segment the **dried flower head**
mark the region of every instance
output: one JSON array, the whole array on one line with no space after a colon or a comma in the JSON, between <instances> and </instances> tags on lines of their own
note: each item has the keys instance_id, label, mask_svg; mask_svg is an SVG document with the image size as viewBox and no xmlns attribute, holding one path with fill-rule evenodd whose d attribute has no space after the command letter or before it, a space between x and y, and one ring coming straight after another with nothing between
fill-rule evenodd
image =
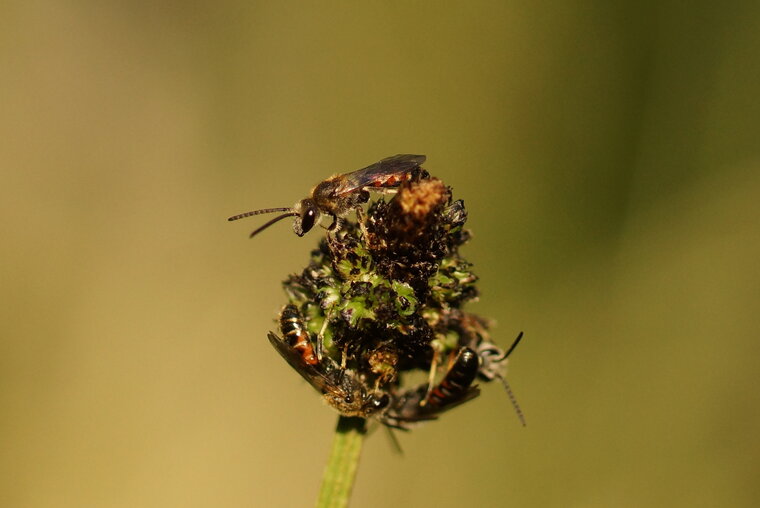
<instances>
[{"instance_id":1,"label":"dried flower head","mask_svg":"<svg viewBox=\"0 0 760 508\"><path fill-rule=\"evenodd\" d=\"M470 264L459 255L459 247L471 238L463 227L468 216L462 200L452 201L452 190L439 180L422 173L402 183L393 199L373 202L357 223L347 222L338 233L328 234L311 254L309 265L299 274L291 275L284 283L289 302L280 319L282 338L270 333L270 341L297 371L324 395L326 402L345 416L375 417L386 425L406 429L418 421L435 419L439 414L480 394L473 382L478 377L485 381L504 378L507 354L490 342L487 320L462 310L465 304L479 296ZM430 381L419 385L405 386L405 376L412 371L423 371Z\"/></svg>"}]
</instances>

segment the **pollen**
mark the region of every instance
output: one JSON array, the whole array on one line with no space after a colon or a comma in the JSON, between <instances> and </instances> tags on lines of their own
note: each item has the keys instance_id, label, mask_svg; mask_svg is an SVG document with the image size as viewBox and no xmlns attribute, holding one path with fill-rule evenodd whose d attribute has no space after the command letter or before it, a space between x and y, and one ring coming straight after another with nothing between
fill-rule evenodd
<instances>
[{"instance_id":1,"label":"pollen","mask_svg":"<svg viewBox=\"0 0 760 508\"><path fill-rule=\"evenodd\" d=\"M409 215L418 220L427 216L435 209L447 200L449 196L449 191L442 181L436 178L429 178L415 183L413 187L402 187L398 197L398 203L404 215Z\"/></svg>"}]
</instances>

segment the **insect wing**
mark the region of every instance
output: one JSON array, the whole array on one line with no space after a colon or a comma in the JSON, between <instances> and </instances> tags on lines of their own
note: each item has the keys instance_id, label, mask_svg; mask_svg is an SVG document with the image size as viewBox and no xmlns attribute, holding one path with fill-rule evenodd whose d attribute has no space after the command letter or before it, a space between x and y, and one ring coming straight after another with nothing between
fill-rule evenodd
<instances>
[{"instance_id":1,"label":"insect wing","mask_svg":"<svg viewBox=\"0 0 760 508\"><path fill-rule=\"evenodd\" d=\"M405 430L410 430L420 423L426 421L437 420L440 414L449 410L480 395L480 389L476 386L470 386L464 394L455 399L450 400L442 406L420 405L427 392L427 383L416 388L399 393L394 398L391 408L378 418L380 422L389 427Z\"/></svg>"},{"instance_id":2,"label":"insect wing","mask_svg":"<svg viewBox=\"0 0 760 508\"><path fill-rule=\"evenodd\" d=\"M437 386L433 388L427 400L427 406L432 410L444 411L473 398L471 385L477 375L479 366L479 359L477 353L472 349L465 347L459 351L453 364L445 376Z\"/></svg>"},{"instance_id":3,"label":"insect wing","mask_svg":"<svg viewBox=\"0 0 760 508\"><path fill-rule=\"evenodd\" d=\"M449 410L480 395L480 389L476 386L470 386L464 394L461 394L454 398L449 399L439 406L433 407L429 410L429 415L437 415Z\"/></svg>"},{"instance_id":4,"label":"insect wing","mask_svg":"<svg viewBox=\"0 0 760 508\"><path fill-rule=\"evenodd\" d=\"M434 387L428 396L428 384L423 384L415 388L396 394L391 407L381 419L382 423L389 426L404 429L410 429L415 422L437 419L438 415L474 398L480 394L479 387L471 385L477 375L479 362L477 353L469 348L462 348L457 356L455 361L441 382Z\"/></svg>"},{"instance_id":5,"label":"insect wing","mask_svg":"<svg viewBox=\"0 0 760 508\"><path fill-rule=\"evenodd\" d=\"M327 376L315 367L305 362L300 353L273 333L269 331L268 337L271 344L288 363L296 371L320 393L324 393L328 391L332 385Z\"/></svg>"},{"instance_id":6,"label":"insect wing","mask_svg":"<svg viewBox=\"0 0 760 508\"><path fill-rule=\"evenodd\" d=\"M399 154L382 160L369 166L341 176L341 183L335 188L335 195L342 195L349 194L366 187L395 187L405 180L409 173L420 166L427 158L423 155Z\"/></svg>"}]
</instances>

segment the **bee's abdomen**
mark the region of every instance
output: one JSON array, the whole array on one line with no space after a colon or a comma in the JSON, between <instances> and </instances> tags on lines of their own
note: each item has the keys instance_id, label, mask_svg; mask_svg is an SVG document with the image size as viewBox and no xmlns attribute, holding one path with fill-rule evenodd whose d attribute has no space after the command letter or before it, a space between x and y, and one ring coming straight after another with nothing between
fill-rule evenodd
<instances>
[{"instance_id":1,"label":"bee's abdomen","mask_svg":"<svg viewBox=\"0 0 760 508\"><path fill-rule=\"evenodd\" d=\"M389 175L384 177L380 177L372 182L370 185L373 187L397 187L402 183L410 179L413 173L409 172L405 172L403 173L397 173Z\"/></svg>"},{"instance_id":2,"label":"bee's abdomen","mask_svg":"<svg viewBox=\"0 0 760 508\"><path fill-rule=\"evenodd\" d=\"M432 407L440 407L448 404L461 397L468 391L478 372L479 363L477 354L471 348L462 348L459 352L453 364L441 382L433 388L428 398L428 405Z\"/></svg>"},{"instance_id":3,"label":"bee's abdomen","mask_svg":"<svg viewBox=\"0 0 760 508\"><path fill-rule=\"evenodd\" d=\"M295 305L289 304L282 311L280 317L280 327L286 343L287 343L300 354L304 362L310 365L316 365L318 361L312 345L302 317L298 309Z\"/></svg>"}]
</instances>

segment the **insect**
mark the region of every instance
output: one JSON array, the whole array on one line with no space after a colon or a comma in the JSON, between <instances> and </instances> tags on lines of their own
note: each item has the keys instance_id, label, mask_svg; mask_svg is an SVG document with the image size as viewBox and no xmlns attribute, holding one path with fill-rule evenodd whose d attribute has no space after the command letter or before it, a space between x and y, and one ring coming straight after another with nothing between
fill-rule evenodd
<instances>
[{"instance_id":1,"label":"insect","mask_svg":"<svg viewBox=\"0 0 760 508\"><path fill-rule=\"evenodd\" d=\"M329 356L320 360L315 353L301 315L296 306L289 303L282 311L280 317L280 327L285 340L270 332L268 336L270 343L289 364L296 371L313 387L322 394L327 403L345 416L357 416L366 418L376 414L388 405L389 397L386 393L368 389L364 380L356 371L339 367Z\"/></svg>"},{"instance_id":2,"label":"insect","mask_svg":"<svg viewBox=\"0 0 760 508\"><path fill-rule=\"evenodd\" d=\"M525 417L505 377L507 359L514 350L521 340L524 332L520 332L515 340L507 351L502 351L499 347L492 343L484 340L477 346L477 353L480 360L478 375L487 381L491 381L497 378L501 381L514 408L522 425L526 425Z\"/></svg>"},{"instance_id":3,"label":"insect","mask_svg":"<svg viewBox=\"0 0 760 508\"><path fill-rule=\"evenodd\" d=\"M387 406L389 402L389 394L368 390L361 378L355 371L341 368L333 363L331 359L327 358L316 364L307 363L300 351L291 346L270 331L268 337L271 344L290 365L295 370L315 389L322 394L327 403L344 416L354 416L367 418L376 414Z\"/></svg>"},{"instance_id":4,"label":"insect","mask_svg":"<svg viewBox=\"0 0 760 508\"><path fill-rule=\"evenodd\" d=\"M318 359L310 340L310 336L304 324L300 313L297 307L291 303L285 306L280 315L280 328L286 343L296 352L300 354L302 361L308 365L314 366L318 364Z\"/></svg>"},{"instance_id":5,"label":"insect","mask_svg":"<svg viewBox=\"0 0 760 508\"><path fill-rule=\"evenodd\" d=\"M480 392L479 388L471 385L478 374L479 366L479 358L475 351L467 347L462 347L458 351L444 378L432 390L428 390L428 384L424 383L415 388L404 391L394 397L389 408L377 418L387 426L407 430L411 429L416 422L437 419L438 415L446 411L478 396Z\"/></svg>"},{"instance_id":6,"label":"insect","mask_svg":"<svg viewBox=\"0 0 760 508\"><path fill-rule=\"evenodd\" d=\"M301 237L318 223L324 215L331 216L333 220L328 229L331 233L338 231L342 225L345 216L353 210L360 210L361 205L369 200L369 190L381 191L397 187L403 182L417 175L423 176L427 174L419 167L427 158L423 155L400 154L382 160L364 168L349 173L335 175L316 185L312 190L310 196L299 201L292 207L269 208L251 211L229 217L229 222L256 215L280 212L285 212L255 230L249 235L252 237L284 218L294 216L293 229L297 236Z\"/></svg>"}]
</instances>

